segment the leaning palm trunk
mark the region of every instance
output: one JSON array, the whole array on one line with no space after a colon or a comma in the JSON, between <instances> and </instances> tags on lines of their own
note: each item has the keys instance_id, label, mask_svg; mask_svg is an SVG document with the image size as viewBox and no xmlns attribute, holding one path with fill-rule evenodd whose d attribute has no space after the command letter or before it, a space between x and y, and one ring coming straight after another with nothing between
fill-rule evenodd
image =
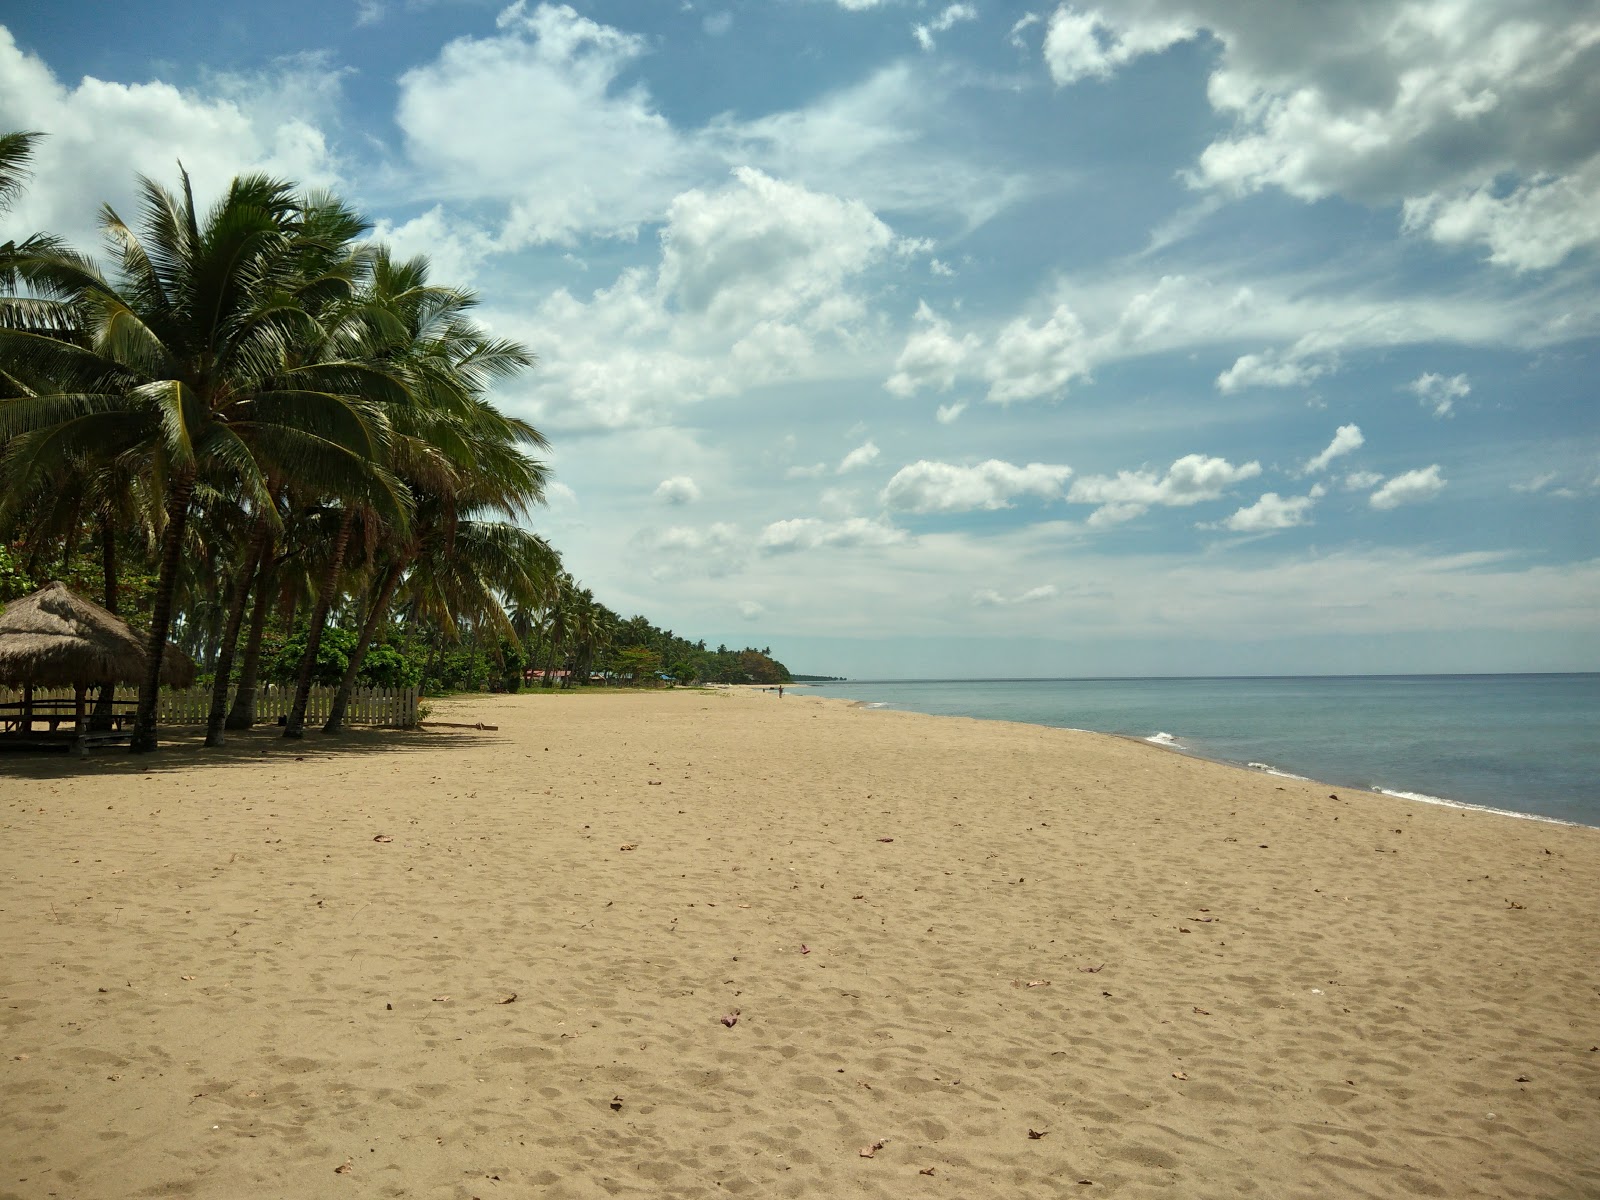
<instances>
[{"instance_id":1,"label":"leaning palm trunk","mask_svg":"<svg viewBox=\"0 0 1600 1200\"><path fill-rule=\"evenodd\" d=\"M161 673L176 590L178 567L195 479L193 470L182 473L173 481L157 585L154 596L149 651L145 677L141 684L130 748L133 753L151 752L157 748L156 725Z\"/></svg>"},{"instance_id":2,"label":"leaning palm trunk","mask_svg":"<svg viewBox=\"0 0 1600 1200\"><path fill-rule=\"evenodd\" d=\"M224 727L227 714L228 690L239 634L253 581L268 540L269 530L264 513L258 512L230 606L216 662L205 744L211 748L224 744Z\"/></svg>"},{"instance_id":3,"label":"leaning palm trunk","mask_svg":"<svg viewBox=\"0 0 1600 1200\"><path fill-rule=\"evenodd\" d=\"M351 654L345 675L332 702L329 715L323 727L323 733L333 734L341 730L351 694L364 660L405 569L405 560L397 560L389 567L378 595L371 603L356 646Z\"/></svg>"},{"instance_id":4,"label":"leaning palm trunk","mask_svg":"<svg viewBox=\"0 0 1600 1200\"><path fill-rule=\"evenodd\" d=\"M311 679L317 660L322 636L342 567L342 562L354 522L355 510L348 506L343 514L322 588L316 600L308 626L307 646L300 667L294 700L286 722L284 737L303 738L306 709L308 705Z\"/></svg>"},{"instance_id":5,"label":"leaning palm trunk","mask_svg":"<svg viewBox=\"0 0 1600 1200\"><path fill-rule=\"evenodd\" d=\"M239 679L233 704L224 723L224 729L234 731L251 728L255 722L255 709L261 647L270 610L277 565L269 549L262 557L256 582L256 597L239 673Z\"/></svg>"}]
</instances>

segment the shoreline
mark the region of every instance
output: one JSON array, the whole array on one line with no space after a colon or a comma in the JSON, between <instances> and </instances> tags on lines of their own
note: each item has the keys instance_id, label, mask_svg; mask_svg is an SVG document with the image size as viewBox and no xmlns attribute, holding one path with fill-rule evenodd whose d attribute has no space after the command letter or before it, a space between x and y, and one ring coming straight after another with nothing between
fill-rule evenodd
<instances>
[{"instance_id":1,"label":"shoreline","mask_svg":"<svg viewBox=\"0 0 1600 1200\"><path fill-rule=\"evenodd\" d=\"M1126 739L1170 750L1191 758L1288 779L1318 783L1330 787L1374 793L1409 801L1451 808L1485 811L1526 820L1585 828L1600 828L1600 802L1590 798L1549 797L1541 794L1529 802L1546 808L1572 806L1594 810L1586 820L1534 810L1505 807L1498 797L1465 798L1415 786L1355 782L1353 773L1340 778L1338 772L1305 768L1309 773L1286 769L1270 761L1260 761L1255 755L1280 752L1293 757L1293 748L1261 746L1235 747L1237 757L1192 746L1190 737L1163 732L1148 734L1054 723L1009 715L991 715L979 712L939 712L917 707L916 699L852 699L833 691L830 698L844 699L869 711L916 712L932 716L960 716L975 720L1013 722L1051 729L1081 730ZM1122 679L925 680L852 682L852 686L873 687L877 682L887 687L928 684L943 686L974 684L1132 683L1295 682L1310 679L1334 679L1338 681L1530 678L1529 672L1500 676L1338 676L1190 677ZM1586 679L1597 676L1589 671L1541 674ZM1219 740L1211 735L1202 735L1201 741ZM1354 771L1363 772L1359 762Z\"/></svg>"},{"instance_id":2,"label":"shoreline","mask_svg":"<svg viewBox=\"0 0 1600 1200\"><path fill-rule=\"evenodd\" d=\"M1423 1194L1575 1200L1600 1188L1592 995L1600 983L1600 830L1536 825L1268 776L1096 733L880 710L870 719L836 696L676 690L567 697L456 697L434 702L440 718L500 726L286 742L269 729L236 738L220 756L186 742L151 758L0 760L0 1046L0 1200L245 1195L656 1197L934 1194L1000 1200L1075 1192L1132 1198Z\"/></svg>"}]
</instances>

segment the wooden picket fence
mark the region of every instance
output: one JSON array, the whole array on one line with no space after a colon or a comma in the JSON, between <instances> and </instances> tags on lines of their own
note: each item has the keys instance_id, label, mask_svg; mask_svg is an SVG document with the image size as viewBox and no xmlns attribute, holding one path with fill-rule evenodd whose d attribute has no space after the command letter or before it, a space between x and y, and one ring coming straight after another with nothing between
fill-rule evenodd
<instances>
[{"instance_id":1,"label":"wooden picket fence","mask_svg":"<svg viewBox=\"0 0 1600 1200\"><path fill-rule=\"evenodd\" d=\"M346 712L345 723L412 729L418 723L419 687L404 688L360 688L353 690ZM193 688L185 690L165 689L160 691L158 726L206 725L211 707L210 688ZM263 685L257 691L256 724L269 725L288 715L294 699L293 685ZM336 689L329 687L312 687L305 716L307 726L321 725L329 714ZM39 688L33 692L34 701L73 701L73 689ZM136 688L119 686L116 695L119 709L137 699ZM0 703L21 702L23 694L20 689L0 688ZM92 687L86 701L92 711L98 689Z\"/></svg>"}]
</instances>

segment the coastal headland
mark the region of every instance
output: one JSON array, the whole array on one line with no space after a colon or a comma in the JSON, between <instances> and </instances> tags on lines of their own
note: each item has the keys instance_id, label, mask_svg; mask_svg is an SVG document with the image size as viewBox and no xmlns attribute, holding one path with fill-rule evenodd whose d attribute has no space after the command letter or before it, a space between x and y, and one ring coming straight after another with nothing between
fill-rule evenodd
<instances>
[{"instance_id":1,"label":"coastal headland","mask_svg":"<svg viewBox=\"0 0 1600 1200\"><path fill-rule=\"evenodd\" d=\"M435 703L435 717L499 730L365 731L292 743L259 729L209 753L181 736L156 755L0 760L0 1198L255 1197L1138 1197L1594 1197L1600 1182L1600 831L1440 807L1234 769L1111 736L857 708L836 699L736 690L459 698Z\"/></svg>"}]
</instances>

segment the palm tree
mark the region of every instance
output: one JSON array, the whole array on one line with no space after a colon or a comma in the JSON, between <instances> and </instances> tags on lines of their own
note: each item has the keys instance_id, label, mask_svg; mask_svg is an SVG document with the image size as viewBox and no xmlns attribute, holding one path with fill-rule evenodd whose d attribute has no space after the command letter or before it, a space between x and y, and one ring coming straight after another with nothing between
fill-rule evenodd
<instances>
[{"instance_id":1,"label":"palm tree","mask_svg":"<svg viewBox=\"0 0 1600 1200\"><path fill-rule=\"evenodd\" d=\"M388 432L378 399L389 381L365 362L305 351L329 345L316 315L323 302L352 290L360 265L334 253L362 228L353 214L335 222L296 197L288 184L258 175L235 178L218 204L201 217L186 172L179 195L141 178L142 235L106 207L101 220L119 267L113 279L64 252L31 255L27 270L65 299L40 306L29 328L0 320L0 347L29 374L57 381L56 392L0 402L0 438L8 438L7 462L17 462L20 484L111 445L140 458L161 498L160 557L151 621L150 670L141 687L132 745L137 752L154 749L160 663L171 627L181 557L195 491L209 476L226 477L252 511L272 506L271 477L293 477L315 486L365 490L373 502L400 513L405 499L381 465ZM45 319L69 314L83 324L84 346L48 335ZM308 275L307 259L322 269Z\"/></svg>"}]
</instances>

